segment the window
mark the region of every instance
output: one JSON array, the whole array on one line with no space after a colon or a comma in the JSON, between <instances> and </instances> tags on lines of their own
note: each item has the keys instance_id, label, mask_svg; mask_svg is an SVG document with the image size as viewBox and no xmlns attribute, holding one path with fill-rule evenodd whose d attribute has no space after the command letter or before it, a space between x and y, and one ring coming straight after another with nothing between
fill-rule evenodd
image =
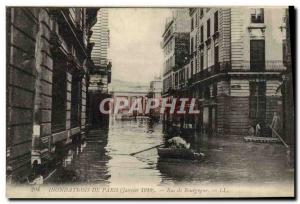
<instances>
[{"instance_id":1,"label":"window","mask_svg":"<svg viewBox=\"0 0 300 204\"><path fill-rule=\"evenodd\" d=\"M71 126L72 128L80 126L80 109L81 111L80 104L80 98L81 100L80 93L81 87L80 78L77 73L72 75L71 100Z\"/></svg>"},{"instance_id":2,"label":"window","mask_svg":"<svg viewBox=\"0 0 300 204\"><path fill-rule=\"evenodd\" d=\"M217 96L217 91L218 93L217 88L217 84L215 84L217 83L213 84L212 96L215 97Z\"/></svg>"},{"instance_id":3,"label":"window","mask_svg":"<svg viewBox=\"0 0 300 204\"><path fill-rule=\"evenodd\" d=\"M214 15L214 32L217 32L218 30L218 11L216 11Z\"/></svg>"},{"instance_id":4,"label":"window","mask_svg":"<svg viewBox=\"0 0 300 204\"><path fill-rule=\"evenodd\" d=\"M76 8L69 8L69 15L74 24L75 24L76 18Z\"/></svg>"},{"instance_id":5,"label":"window","mask_svg":"<svg viewBox=\"0 0 300 204\"><path fill-rule=\"evenodd\" d=\"M190 47L191 46L190 48L191 52L192 55L194 51L194 38L192 36L191 41Z\"/></svg>"},{"instance_id":6,"label":"window","mask_svg":"<svg viewBox=\"0 0 300 204\"><path fill-rule=\"evenodd\" d=\"M260 8L254 8L256 9L251 9L251 23L264 23L264 9Z\"/></svg>"},{"instance_id":7,"label":"window","mask_svg":"<svg viewBox=\"0 0 300 204\"><path fill-rule=\"evenodd\" d=\"M189 67L187 67L186 70L186 79L189 79L190 78L189 73Z\"/></svg>"},{"instance_id":8,"label":"window","mask_svg":"<svg viewBox=\"0 0 300 204\"><path fill-rule=\"evenodd\" d=\"M202 71L204 67L204 58L203 53L201 53L200 58L200 70Z\"/></svg>"},{"instance_id":9,"label":"window","mask_svg":"<svg viewBox=\"0 0 300 204\"><path fill-rule=\"evenodd\" d=\"M207 40L210 36L210 19L208 19L207 22Z\"/></svg>"},{"instance_id":10,"label":"window","mask_svg":"<svg viewBox=\"0 0 300 204\"><path fill-rule=\"evenodd\" d=\"M183 79L182 70L180 70L179 73L179 84L181 84Z\"/></svg>"},{"instance_id":11,"label":"window","mask_svg":"<svg viewBox=\"0 0 300 204\"><path fill-rule=\"evenodd\" d=\"M204 13L204 11L202 7L200 10L200 19L203 17Z\"/></svg>"},{"instance_id":12,"label":"window","mask_svg":"<svg viewBox=\"0 0 300 204\"><path fill-rule=\"evenodd\" d=\"M251 40L250 43L250 70L255 71L264 71L265 69L265 40Z\"/></svg>"},{"instance_id":13,"label":"window","mask_svg":"<svg viewBox=\"0 0 300 204\"><path fill-rule=\"evenodd\" d=\"M176 87L178 82L177 74L176 72L175 75L175 83L174 81L175 85Z\"/></svg>"},{"instance_id":14,"label":"window","mask_svg":"<svg viewBox=\"0 0 300 204\"><path fill-rule=\"evenodd\" d=\"M205 87L204 90L204 91L203 95L204 99L209 99L211 96L210 88L209 87Z\"/></svg>"},{"instance_id":15,"label":"window","mask_svg":"<svg viewBox=\"0 0 300 204\"><path fill-rule=\"evenodd\" d=\"M219 61L219 49L217 45L215 48L215 52L214 55L215 53L214 58L214 64L217 65Z\"/></svg>"},{"instance_id":16,"label":"window","mask_svg":"<svg viewBox=\"0 0 300 204\"><path fill-rule=\"evenodd\" d=\"M213 65L213 59L212 52L212 48L211 47L207 49L207 67L209 67Z\"/></svg>"},{"instance_id":17,"label":"window","mask_svg":"<svg viewBox=\"0 0 300 204\"><path fill-rule=\"evenodd\" d=\"M195 74L194 73L193 61L192 60L190 64L191 66L191 75Z\"/></svg>"},{"instance_id":18,"label":"window","mask_svg":"<svg viewBox=\"0 0 300 204\"><path fill-rule=\"evenodd\" d=\"M200 42L203 43L204 39L203 24L200 29Z\"/></svg>"},{"instance_id":19,"label":"window","mask_svg":"<svg viewBox=\"0 0 300 204\"><path fill-rule=\"evenodd\" d=\"M288 56L287 44L285 38L282 43L283 62L284 65L287 66Z\"/></svg>"},{"instance_id":20,"label":"window","mask_svg":"<svg viewBox=\"0 0 300 204\"><path fill-rule=\"evenodd\" d=\"M65 130L66 128L66 96L67 92L66 75L66 66L67 68L66 60L62 59L61 56L56 56L53 61L53 74L52 95L52 99L53 97L52 103L51 118L51 128L53 133Z\"/></svg>"},{"instance_id":21,"label":"window","mask_svg":"<svg viewBox=\"0 0 300 204\"><path fill-rule=\"evenodd\" d=\"M194 28L194 17L192 17L191 20L191 29L193 32Z\"/></svg>"}]
</instances>

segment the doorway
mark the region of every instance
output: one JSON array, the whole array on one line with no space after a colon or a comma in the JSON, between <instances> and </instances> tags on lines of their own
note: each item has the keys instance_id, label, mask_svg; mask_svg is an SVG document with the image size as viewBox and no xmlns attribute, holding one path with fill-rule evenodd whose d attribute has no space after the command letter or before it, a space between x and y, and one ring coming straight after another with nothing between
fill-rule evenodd
<instances>
[{"instance_id":1,"label":"doorway","mask_svg":"<svg viewBox=\"0 0 300 204\"><path fill-rule=\"evenodd\" d=\"M249 106L250 112L250 116L251 122L254 127L258 124L260 125L261 129L265 128L266 126L266 82L264 81L253 81L255 82L250 82L250 108Z\"/></svg>"}]
</instances>

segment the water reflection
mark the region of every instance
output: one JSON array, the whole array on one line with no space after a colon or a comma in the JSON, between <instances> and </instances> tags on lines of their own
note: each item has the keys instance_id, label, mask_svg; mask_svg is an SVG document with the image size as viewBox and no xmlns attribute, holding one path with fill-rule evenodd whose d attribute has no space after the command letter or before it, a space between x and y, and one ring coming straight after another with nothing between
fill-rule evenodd
<instances>
[{"instance_id":1,"label":"water reflection","mask_svg":"<svg viewBox=\"0 0 300 204\"><path fill-rule=\"evenodd\" d=\"M162 185L177 184L182 182L197 183L242 182L283 182L288 181L292 182L293 178L293 169L289 168L286 162L286 151L282 145L278 144L267 144L245 143L241 137L211 137L191 131L190 132L167 130L161 123L150 120L146 118L137 118L133 120L120 121L114 118L110 118L109 128L105 129L91 130L87 135L83 143L73 145L65 152L65 156L61 164L58 168L57 176L49 182L60 183L87 183L116 184L121 183L139 185L145 184ZM178 160L162 160L158 158L157 150L153 149L133 156L128 155L131 153L164 143L167 139L180 135L191 143L191 148L198 152L203 152L206 156L204 160L200 161Z\"/></svg>"},{"instance_id":2,"label":"water reflection","mask_svg":"<svg viewBox=\"0 0 300 204\"><path fill-rule=\"evenodd\" d=\"M135 185L148 183L151 184L159 184L161 180L160 173L156 168L157 158L157 154L155 149L150 151L144 152L133 157L128 154L153 146L163 143L163 138L158 124L154 131L154 126L150 124L147 118L137 118L137 120L121 121L117 121L112 118L111 126L109 132L107 150L111 156L108 166L112 176L109 180L112 183L118 183L135 184Z\"/></svg>"}]
</instances>

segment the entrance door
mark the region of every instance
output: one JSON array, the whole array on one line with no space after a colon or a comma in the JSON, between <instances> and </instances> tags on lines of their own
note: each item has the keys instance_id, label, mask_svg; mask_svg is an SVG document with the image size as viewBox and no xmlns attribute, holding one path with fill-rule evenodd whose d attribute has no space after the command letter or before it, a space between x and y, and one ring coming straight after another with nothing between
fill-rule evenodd
<instances>
[{"instance_id":1,"label":"entrance door","mask_svg":"<svg viewBox=\"0 0 300 204\"><path fill-rule=\"evenodd\" d=\"M265 127L266 117L266 82L264 81L260 81L262 82L250 82L250 117L252 121L252 125L254 126L258 124L260 124L261 128L263 128Z\"/></svg>"},{"instance_id":2,"label":"entrance door","mask_svg":"<svg viewBox=\"0 0 300 204\"><path fill-rule=\"evenodd\" d=\"M261 124L263 128L265 127L266 119L266 83L264 82L259 82L258 84L258 88L257 105L257 118L258 120Z\"/></svg>"}]
</instances>

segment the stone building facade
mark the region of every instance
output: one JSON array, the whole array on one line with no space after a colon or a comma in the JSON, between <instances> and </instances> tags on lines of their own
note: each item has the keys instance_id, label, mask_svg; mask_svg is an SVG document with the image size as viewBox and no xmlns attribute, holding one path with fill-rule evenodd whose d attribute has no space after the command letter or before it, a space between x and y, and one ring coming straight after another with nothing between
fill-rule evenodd
<instances>
[{"instance_id":1,"label":"stone building facade","mask_svg":"<svg viewBox=\"0 0 300 204\"><path fill-rule=\"evenodd\" d=\"M13 182L24 182L32 169L30 164L37 163L44 169L59 157L63 147L71 142L78 141L84 134L86 123L86 97L88 82L88 70L92 64L90 58L91 46L89 42L90 34L90 28L95 24L97 9L91 8L19 8L9 7L7 11L7 134L7 174L12 178Z\"/></svg>"},{"instance_id":2,"label":"stone building facade","mask_svg":"<svg viewBox=\"0 0 300 204\"><path fill-rule=\"evenodd\" d=\"M247 135L250 127L255 127L258 123L262 129L261 136L271 136L267 126L271 123L275 111L282 116L282 102L281 93L277 91L281 82L281 77L286 68L284 64L283 47L285 35L280 28L284 25L284 8L253 8L244 7L240 8L199 8L200 16L199 29L200 41L195 43L200 51L200 66L197 72L191 77L191 86L194 90L192 95L200 100L199 106L201 111L199 122L201 127L212 133L221 134L230 134Z\"/></svg>"},{"instance_id":3,"label":"stone building facade","mask_svg":"<svg viewBox=\"0 0 300 204\"><path fill-rule=\"evenodd\" d=\"M260 136L270 136L270 132L268 126L271 122L275 111L282 119L282 99L281 92L278 90L282 82L282 74L286 71L285 58L283 51L285 40L285 32L283 28L285 27L285 8L255 8L245 7L221 8L214 7L210 8L189 8L189 17L191 26L190 39L190 61L189 65L182 66L186 74L183 78L181 85L174 95L196 98L198 102L195 107L200 110L200 114L186 117L185 123L189 123L192 127L211 134L226 135L226 134L237 135L247 135L250 128L259 124L262 130Z\"/></svg>"},{"instance_id":4,"label":"stone building facade","mask_svg":"<svg viewBox=\"0 0 300 204\"><path fill-rule=\"evenodd\" d=\"M180 9L174 9L172 12L172 17L167 20L162 38L161 46L163 50L164 56L163 81L163 95L166 96L171 95L170 92L174 88L175 84L175 80L178 80L178 70L182 68L182 66L188 63L189 55L189 37L190 27L188 15L188 8L182 8ZM173 73L176 72L176 74Z\"/></svg>"},{"instance_id":5,"label":"stone building facade","mask_svg":"<svg viewBox=\"0 0 300 204\"><path fill-rule=\"evenodd\" d=\"M97 15L97 22L92 28L92 33L90 41L94 46L91 54L91 58L95 65L94 70L92 70L90 75L91 79L91 85L88 89L92 91L95 90L99 90L105 93L109 92L108 91L108 85L111 81L111 63L108 58L109 47L110 43L109 22L109 10L106 8L99 8ZM98 83L101 82L101 84Z\"/></svg>"},{"instance_id":6,"label":"stone building facade","mask_svg":"<svg viewBox=\"0 0 300 204\"><path fill-rule=\"evenodd\" d=\"M91 54L91 58L94 63L93 69L90 70L90 85L88 89L89 107L89 124L93 127L99 127L108 125L108 116L100 113L99 109L99 105L103 99L110 97L108 93L108 88L111 81L111 73L112 63L108 58L109 46L110 42L109 23L109 8L100 8L97 14L97 22L92 28L91 42L93 45L93 49Z\"/></svg>"}]
</instances>

